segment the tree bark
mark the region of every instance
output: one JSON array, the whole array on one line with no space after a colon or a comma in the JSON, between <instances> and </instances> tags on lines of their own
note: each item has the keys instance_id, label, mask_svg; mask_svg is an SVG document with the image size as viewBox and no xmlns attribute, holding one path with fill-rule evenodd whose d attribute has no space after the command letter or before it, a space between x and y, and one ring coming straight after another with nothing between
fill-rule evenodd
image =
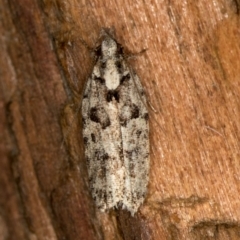
<instances>
[{"instance_id":1,"label":"tree bark","mask_svg":"<svg viewBox=\"0 0 240 240\"><path fill-rule=\"evenodd\" d=\"M8 1L0 0L0 51L0 141L0 239L162 239L240 239L240 181L239 176L240 140L240 60L239 1L129 1L56 1L16 0ZM93 67L93 59L87 45L93 49L97 44L100 32L103 27L114 27L117 41L123 45L127 53L137 53L144 49L148 50L130 61L146 90L150 104L155 110L149 109L150 117L150 178L147 198L134 217L124 210L112 210L107 213L101 213L95 207L88 188L86 163L83 154L82 127L80 112L81 96L86 81Z\"/></svg>"}]
</instances>

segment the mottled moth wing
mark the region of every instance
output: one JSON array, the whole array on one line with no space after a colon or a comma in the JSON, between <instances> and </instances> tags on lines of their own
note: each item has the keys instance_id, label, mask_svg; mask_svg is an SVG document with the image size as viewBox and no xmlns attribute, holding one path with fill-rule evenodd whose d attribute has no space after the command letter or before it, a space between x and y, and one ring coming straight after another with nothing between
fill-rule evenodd
<instances>
[{"instance_id":1,"label":"mottled moth wing","mask_svg":"<svg viewBox=\"0 0 240 240\"><path fill-rule=\"evenodd\" d=\"M144 201L147 190L149 167L149 136L148 113L146 106L146 100L143 89L138 77L135 73L131 73L129 79L122 84L121 92L124 100L121 104L120 118L123 150L125 171L126 171L125 186L124 205L127 209L133 213L136 212L139 207ZM126 65L127 71L131 70Z\"/></svg>"},{"instance_id":2,"label":"mottled moth wing","mask_svg":"<svg viewBox=\"0 0 240 240\"><path fill-rule=\"evenodd\" d=\"M104 211L114 207L122 206L134 214L137 210L144 200L147 191L149 164L149 141L148 112L146 108L146 101L143 89L138 77L129 67L122 53L122 47L110 36L107 33L102 42L100 54L97 58L93 71L88 81L84 92L82 104L83 130L83 134L85 149L85 156L87 163L90 189L95 202L98 208Z\"/></svg>"}]
</instances>

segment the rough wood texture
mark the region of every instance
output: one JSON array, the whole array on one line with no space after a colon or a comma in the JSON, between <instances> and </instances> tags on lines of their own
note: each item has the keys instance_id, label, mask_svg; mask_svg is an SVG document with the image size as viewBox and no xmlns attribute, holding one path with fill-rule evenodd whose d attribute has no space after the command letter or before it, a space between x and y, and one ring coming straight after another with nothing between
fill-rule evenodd
<instances>
[{"instance_id":1,"label":"rough wood texture","mask_svg":"<svg viewBox=\"0 0 240 240\"><path fill-rule=\"evenodd\" d=\"M0 0L0 51L0 158L0 239L162 239L200 239L240 239L240 175L240 140L240 60L239 1L142 1L89 1L57 1L14 0L8 1ZM81 95L86 79L92 68L92 62L89 51L82 43L83 39L89 46L94 47L101 28L115 26L117 40L130 52L135 53L147 48L146 52L131 61L148 93L150 102L157 111L150 112L151 146L151 172L148 197L136 216L132 218L129 213L122 211L112 211L108 214L100 213L95 209L87 188L86 166L84 161L81 134L81 122L77 116Z\"/></svg>"}]
</instances>

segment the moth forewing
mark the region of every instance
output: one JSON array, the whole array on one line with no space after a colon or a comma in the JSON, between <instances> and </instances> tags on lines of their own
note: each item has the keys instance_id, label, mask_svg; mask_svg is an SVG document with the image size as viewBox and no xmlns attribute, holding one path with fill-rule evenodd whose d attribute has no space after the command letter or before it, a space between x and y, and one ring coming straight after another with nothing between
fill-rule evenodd
<instances>
[{"instance_id":1,"label":"moth forewing","mask_svg":"<svg viewBox=\"0 0 240 240\"><path fill-rule=\"evenodd\" d=\"M87 163L89 179L89 184L92 196L97 206L100 210L105 211L115 207L121 206L131 212L133 216L145 199L147 190L149 170L149 136L148 113L144 91L138 76L134 73L128 63L125 59L122 51L122 47L110 34L106 32L98 49L96 57L96 61L91 75L87 83L84 91L82 104L83 134L85 149L85 156Z\"/></svg>"}]
</instances>

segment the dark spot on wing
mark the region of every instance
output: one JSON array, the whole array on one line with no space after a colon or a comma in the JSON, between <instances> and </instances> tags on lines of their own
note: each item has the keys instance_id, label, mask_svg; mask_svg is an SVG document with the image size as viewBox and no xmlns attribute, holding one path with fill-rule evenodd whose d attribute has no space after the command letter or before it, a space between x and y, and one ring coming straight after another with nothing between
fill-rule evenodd
<instances>
[{"instance_id":1,"label":"dark spot on wing","mask_svg":"<svg viewBox=\"0 0 240 240\"><path fill-rule=\"evenodd\" d=\"M123 55L123 49L122 45L117 43L117 52L119 55Z\"/></svg>"},{"instance_id":2,"label":"dark spot on wing","mask_svg":"<svg viewBox=\"0 0 240 240\"><path fill-rule=\"evenodd\" d=\"M92 107L94 108L91 108L90 113L90 119L95 122L99 123L100 121L99 117L98 110L96 107Z\"/></svg>"},{"instance_id":3,"label":"dark spot on wing","mask_svg":"<svg viewBox=\"0 0 240 240\"><path fill-rule=\"evenodd\" d=\"M121 112L119 117L120 123L122 126L126 127L128 123L131 119L135 119L139 117L140 111L138 106L134 104L128 103L126 104L122 107Z\"/></svg>"},{"instance_id":4,"label":"dark spot on wing","mask_svg":"<svg viewBox=\"0 0 240 240\"><path fill-rule=\"evenodd\" d=\"M90 158L89 157L85 157L85 159L87 167L91 166L90 165Z\"/></svg>"},{"instance_id":5,"label":"dark spot on wing","mask_svg":"<svg viewBox=\"0 0 240 240\"><path fill-rule=\"evenodd\" d=\"M83 139L85 145L87 145L88 141L88 139L89 138L85 137Z\"/></svg>"},{"instance_id":6,"label":"dark spot on wing","mask_svg":"<svg viewBox=\"0 0 240 240\"><path fill-rule=\"evenodd\" d=\"M148 113L145 113L143 116L143 117L147 122L149 119L149 117Z\"/></svg>"},{"instance_id":7,"label":"dark spot on wing","mask_svg":"<svg viewBox=\"0 0 240 240\"><path fill-rule=\"evenodd\" d=\"M120 75L123 71L123 67L121 61L116 61L115 64L118 72Z\"/></svg>"},{"instance_id":8,"label":"dark spot on wing","mask_svg":"<svg viewBox=\"0 0 240 240\"><path fill-rule=\"evenodd\" d=\"M104 79L100 77L94 76L94 80L97 81L102 84L105 84L105 79Z\"/></svg>"},{"instance_id":9,"label":"dark spot on wing","mask_svg":"<svg viewBox=\"0 0 240 240\"><path fill-rule=\"evenodd\" d=\"M130 151L126 151L127 158L129 159L129 163L134 163L136 159L134 159L138 156L139 150L140 149L136 148Z\"/></svg>"},{"instance_id":10,"label":"dark spot on wing","mask_svg":"<svg viewBox=\"0 0 240 240\"><path fill-rule=\"evenodd\" d=\"M130 79L130 74L128 73L127 75L123 76L122 77L120 80L120 84L124 84L126 82Z\"/></svg>"},{"instance_id":11,"label":"dark spot on wing","mask_svg":"<svg viewBox=\"0 0 240 240\"><path fill-rule=\"evenodd\" d=\"M99 46L95 48L95 55L98 57L102 56L101 45L99 45Z\"/></svg>"},{"instance_id":12,"label":"dark spot on wing","mask_svg":"<svg viewBox=\"0 0 240 240\"><path fill-rule=\"evenodd\" d=\"M109 155L103 150L98 149L96 150L95 150L93 158L95 158L92 160L96 161L100 161L101 166L105 167L104 166L106 165L106 161L109 159Z\"/></svg>"},{"instance_id":13,"label":"dark spot on wing","mask_svg":"<svg viewBox=\"0 0 240 240\"><path fill-rule=\"evenodd\" d=\"M142 131L141 130L137 130L136 133L136 134L139 139L140 134L141 136Z\"/></svg>"},{"instance_id":14,"label":"dark spot on wing","mask_svg":"<svg viewBox=\"0 0 240 240\"><path fill-rule=\"evenodd\" d=\"M109 102L112 101L114 98L118 103L119 101L119 94L118 90L109 90L107 93L106 99L108 103Z\"/></svg>"},{"instance_id":15,"label":"dark spot on wing","mask_svg":"<svg viewBox=\"0 0 240 240\"><path fill-rule=\"evenodd\" d=\"M101 69L105 69L106 67L106 62L101 61L100 69L101 67Z\"/></svg>"},{"instance_id":16,"label":"dark spot on wing","mask_svg":"<svg viewBox=\"0 0 240 240\"><path fill-rule=\"evenodd\" d=\"M91 138L94 143L96 142L96 139L95 134L91 133Z\"/></svg>"},{"instance_id":17,"label":"dark spot on wing","mask_svg":"<svg viewBox=\"0 0 240 240\"><path fill-rule=\"evenodd\" d=\"M110 120L108 116L108 115L104 109L105 108L99 107L100 108L96 107L94 107L90 109L90 118L93 122L100 123L100 124L102 127L104 129L110 125Z\"/></svg>"},{"instance_id":18,"label":"dark spot on wing","mask_svg":"<svg viewBox=\"0 0 240 240\"><path fill-rule=\"evenodd\" d=\"M84 126L86 123L86 119L84 118L82 118L82 122Z\"/></svg>"},{"instance_id":19,"label":"dark spot on wing","mask_svg":"<svg viewBox=\"0 0 240 240\"><path fill-rule=\"evenodd\" d=\"M115 63L116 67L120 69L121 67L122 69L122 65L121 61L116 61Z\"/></svg>"},{"instance_id":20,"label":"dark spot on wing","mask_svg":"<svg viewBox=\"0 0 240 240\"><path fill-rule=\"evenodd\" d=\"M139 116L139 110L138 106L137 106L134 104L132 104L131 110L131 114L132 112L131 118L138 118Z\"/></svg>"},{"instance_id":21,"label":"dark spot on wing","mask_svg":"<svg viewBox=\"0 0 240 240\"><path fill-rule=\"evenodd\" d=\"M104 154L103 154L102 158L104 162L108 160L109 159L109 155L106 153Z\"/></svg>"}]
</instances>

